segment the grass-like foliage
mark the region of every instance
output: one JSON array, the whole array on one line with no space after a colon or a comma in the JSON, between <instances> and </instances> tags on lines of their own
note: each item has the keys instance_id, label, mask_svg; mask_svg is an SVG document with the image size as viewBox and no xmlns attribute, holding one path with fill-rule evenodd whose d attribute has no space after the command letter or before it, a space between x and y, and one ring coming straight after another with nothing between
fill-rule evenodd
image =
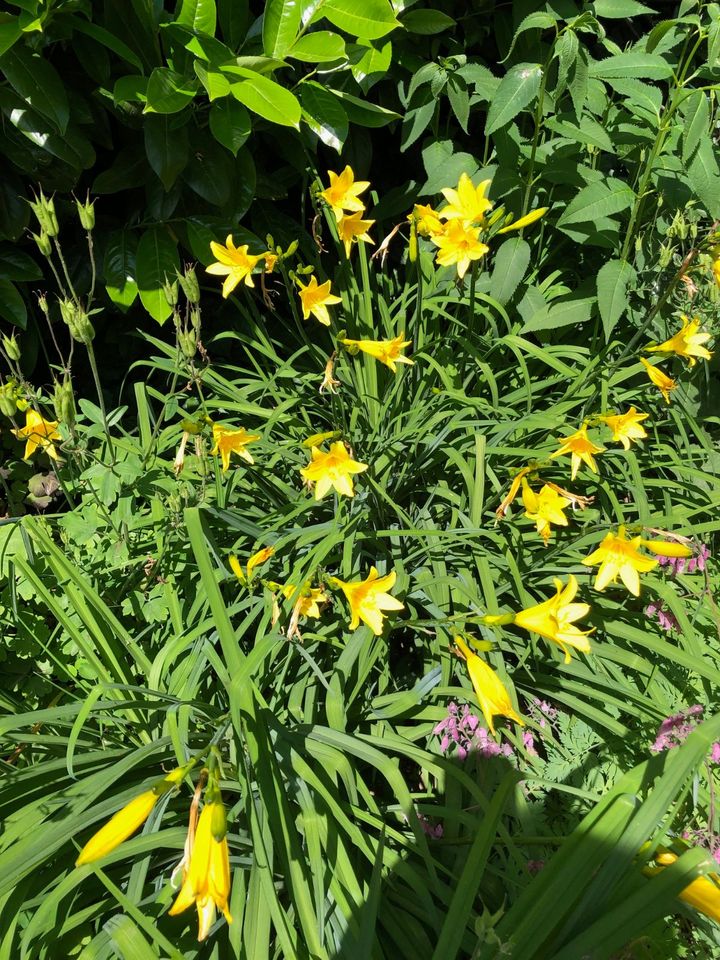
<instances>
[{"instance_id":1,"label":"grass-like foliage","mask_svg":"<svg viewBox=\"0 0 720 960\"><path fill-rule=\"evenodd\" d=\"M717 692L720 683L718 378L714 339L720 313L720 177L715 140L720 8L685 0L664 19L636 0L500 5L343 0L148 4L132 1L126 24L111 11L28 3L0 21L0 108L6 117L0 148L11 164L0 221L8 245L0 266L0 315L20 330L2 336L1 616L0 958L316 960L655 960L717 956L720 946ZM94 198L74 203L63 191L87 186L82 170L94 171ZM76 44L64 69L57 51Z\"/></svg>"}]
</instances>

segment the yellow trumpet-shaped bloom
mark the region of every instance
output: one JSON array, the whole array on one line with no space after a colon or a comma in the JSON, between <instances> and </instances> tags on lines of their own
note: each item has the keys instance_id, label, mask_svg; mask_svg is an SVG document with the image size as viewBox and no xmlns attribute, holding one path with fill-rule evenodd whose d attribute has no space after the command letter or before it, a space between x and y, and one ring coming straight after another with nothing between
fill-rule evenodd
<instances>
[{"instance_id":1,"label":"yellow trumpet-shaped bloom","mask_svg":"<svg viewBox=\"0 0 720 960\"><path fill-rule=\"evenodd\" d=\"M559 441L561 447L549 456L555 458L567 454L571 454L571 479L575 479L581 463L585 463L593 472L597 473L597 465L594 458L595 454L604 452L604 448L595 444L588 438L587 425L583 424L581 428L573 434Z\"/></svg>"},{"instance_id":2,"label":"yellow trumpet-shaped bloom","mask_svg":"<svg viewBox=\"0 0 720 960\"><path fill-rule=\"evenodd\" d=\"M361 620L368 625L376 636L382 633L386 610L403 610L405 605L387 592L395 585L396 575L394 571L381 578L373 565L366 580L355 582L345 582L335 578L330 578L329 583L342 589L350 606L351 614L350 630L357 629Z\"/></svg>"},{"instance_id":3,"label":"yellow trumpet-shaped bloom","mask_svg":"<svg viewBox=\"0 0 720 960\"><path fill-rule=\"evenodd\" d=\"M352 476L368 469L368 465L352 460L342 440L331 444L329 451L322 451L317 445L311 449L311 462L299 471L308 484L315 483L315 500L323 499L332 487L338 493L352 498L355 494Z\"/></svg>"},{"instance_id":4,"label":"yellow trumpet-shaped bloom","mask_svg":"<svg viewBox=\"0 0 720 960\"><path fill-rule=\"evenodd\" d=\"M641 425L642 421L648 418L648 414L638 412L634 406L623 414L602 416L600 419L612 430L612 441L621 442L625 450L630 450L631 442L648 437L647 433Z\"/></svg>"},{"instance_id":5,"label":"yellow trumpet-shaped bloom","mask_svg":"<svg viewBox=\"0 0 720 960\"><path fill-rule=\"evenodd\" d=\"M480 240L480 229L461 219L451 219L444 224L442 232L431 234L432 242L439 248L436 258L438 263L443 266L456 265L458 276L462 279L473 261L481 259L489 250L489 246Z\"/></svg>"},{"instance_id":6,"label":"yellow trumpet-shaped bloom","mask_svg":"<svg viewBox=\"0 0 720 960\"><path fill-rule=\"evenodd\" d=\"M338 220L342 217L343 211L360 212L364 211L364 203L358 198L371 184L367 181L355 181L354 172L349 164L340 174L328 170L328 177L331 185L319 194L327 202Z\"/></svg>"},{"instance_id":7,"label":"yellow trumpet-shaped bloom","mask_svg":"<svg viewBox=\"0 0 720 960\"><path fill-rule=\"evenodd\" d=\"M236 556L230 556L229 563L231 568L241 583L246 583L250 581L253 571L256 567L265 563L274 553L274 547L266 547L261 549L248 558L245 572L239 560Z\"/></svg>"},{"instance_id":8,"label":"yellow trumpet-shaped bloom","mask_svg":"<svg viewBox=\"0 0 720 960\"><path fill-rule=\"evenodd\" d=\"M651 382L659 389L666 403L670 404L670 393L676 389L678 385L676 381L667 375L657 366L653 365L643 357L639 357L640 361L643 365Z\"/></svg>"},{"instance_id":9,"label":"yellow trumpet-shaped bloom","mask_svg":"<svg viewBox=\"0 0 720 960\"><path fill-rule=\"evenodd\" d=\"M213 801L205 804L199 819L189 855L189 862L183 868L183 883L179 893L169 912L173 917L195 904L197 908L199 924L198 941L205 940L216 917L216 908L222 911L228 923L233 922L228 906L230 892L230 872L228 847L226 837L217 840L213 834L213 820L224 819L224 810L221 801Z\"/></svg>"},{"instance_id":10,"label":"yellow trumpet-shaped bloom","mask_svg":"<svg viewBox=\"0 0 720 960\"><path fill-rule=\"evenodd\" d=\"M385 365L394 373L396 372L396 363L413 365L413 361L401 354L401 350L410 345L412 341L404 341L404 332L398 336L389 340L376 341L372 340L364 340L344 339L340 342L349 347L355 348L373 357Z\"/></svg>"},{"instance_id":11,"label":"yellow trumpet-shaped bloom","mask_svg":"<svg viewBox=\"0 0 720 960\"><path fill-rule=\"evenodd\" d=\"M522 726L524 722L514 708L507 690L496 672L470 649L461 636L455 636L454 641L463 654L474 689L487 726L491 733L495 736L495 730L493 720L494 716L504 716L516 722Z\"/></svg>"},{"instance_id":12,"label":"yellow trumpet-shaped bloom","mask_svg":"<svg viewBox=\"0 0 720 960\"><path fill-rule=\"evenodd\" d=\"M449 220L456 219L464 221L469 225L476 223L484 224L485 214L493 205L486 195L487 190L492 180L484 180L476 188L471 179L466 173L462 173L456 189L446 188L441 191L448 204L439 211L439 216Z\"/></svg>"},{"instance_id":13,"label":"yellow trumpet-shaped bloom","mask_svg":"<svg viewBox=\"0 0 720 960\"><path fill-rule=\"evenodd\" d=\"M337 225L339 238L344 246L346 255L349 259L352 243L362 241L368 243L373 244L374 242L367 232L370 227L374 225L375 221L362 219L362 211L341 216Z\"/></svg>"},{"instance_id":14,"label":"yellow trumpet-shaped bloom","mask_svg":"<svg viewBox=\"0 0 720 960\"><path fill-rule=\"evenodd\" d=\"M431 236L436 233L441 233L443 230L443 225L436 210L430 205L415 204L412 213L408 215L407 219L415 223L417 232L420 236Z\"/></svg>"},{"instance_id":15,"label":"yellow trumpet-shaped bloom","mask_svg":"<svg viewBox=\"0 0 720 960\"><path fill-rule=\"evenodd\" d=\"M38 447L46 451L49 457L56 460L60 459L53 441L62 439L57 429L60 423L44 419L41 414L33 409L27 409L26 414L26 421L23 427L11 430L18 440L26 440L26 445L23 459L28 460Z\"/></svg>"},{"instance_id":16,"label":"yellow trumpet-shaped bloom","mask_svg":"<svg viewBox=\"0 0 720 960\"><path fill-rule=\"evenodd\" d=\"M571 503L552 487L546 483L537 494L531 489L527 481L523 477L523 491L522 495L527 517L535 522L537 531L542 537L546 546L552 533L552 525L567 526L568 521L563 512Z\"/></svg>"},{"instance_id":17,"label":"yellow trumpet-shaped bloom","mask_svg":"<svg viewBox=\"0 0 720 960\"><path fill-rule=\"evenodd\" d=\"M619 575L626 588L635 596L639 596L640 590L639 574L652 570L657 564L656 560L643 556L638 549L643 542L640 536L628 540L625 535L625 528L621 524L616 535L609 531L598 548L582 561L585 565L592 566L600 564L594 586L598 591L602 591L610 583L616 582Z\"/></svg>"},{"instance_id":18,"label":"yellow trumpet-shaped bloom","mask_svg":"<svg viewBox=\"0 0 720 960\"><path fill-rule=\"evenodd\" d=\"M337 304L342 302L341 298L331 294L331 280L318 285L316 277L312 275L307 285L303 285L301 281L297 280L302 310L303 318L307 320L312 315L320 322L326 326L330 326L330 318L327 306Z\"/></svg>"},{"instance_id":19,"label":"yellow trumpet-shaped bloom","mask_svg":"<svg viewBox=\"0 0 720 960\"><path fill-rule=\"evenodd\" d=\"M717 923L720 923L720 876L714 873L696 878L678 894L679 899L688 904ZM677 855L663 847L659 847L654 858L657 867L646 868L644 872L651 877L656 875L679 859Z\"/></svg>"},{"instance_id":20,"label":"yellow trumpet-shaped bloom","mask_svg":"<svg viewBox=\"0 0 720 960\"><path fill-rule=\"evenodd\" d=\"M322 615L318 604L329 602L330 598L322 587L315 588L311 587L308 581L301 587L299 595L294 606L293 613L299 616L318 618ZM297 589L296 585L292 584L287 584L280 587L280 591L286 600L291 598L295 593Z\"/></svg>"},{"instance_id":21,"label":"yellow trumpet-shaped bloom","mask_svg":"<svg viewBox=\"0 0 720 960\"><path fill-rule=\"evenodd\" d=\"M226 299L239 283L244 281L247 286L253 286L252 273L255 267L267 255L263 254L255 256L248 253L248 245L235 247L232 236L228 234L225 246L213 241L210 244L211 250L217 260L206 268L206 272L214 275L225 276L222 289L222 296Z\"/></svg>"},{"instance_id":22,"label":"yellow trumpet-shaped bloom","mask_svg":"<svg viewBox=\"0 0 720 960\"><path fill-rule=\"evenodd\" d=\"M75 863L77 867L81 866L99 859L116 848L137 830L146 820L158 799L160 794L152 790L148 790L137 796L114 815L83 847Z\"/></svg>"},{"instance_id":23,"label":"yellow trumpet-shaped bloom","mask_svg":"<svg viewBox=\"0 0 720 960\"><path fill-rule=\"evenodd\" d=\"M524 610L514 615L513 622L524 629L534 632L558 644L565 654L565 663L571 662L571 648L588 654L591 649L587 636L594 630L582 631L574 625L575 621L587 615L591 607L586 603L573 603L579 587L576 578L571 574L565 587L559 579L554 579L556 594L548 600ZM485 622L492 623L494 618L488 617Z\"/></svg>"},{"instance_id":24,"label":"yellow trumpet-shaped bloom","mask_svg":"<svg viewBox=\"0 0 720 960\"><path fill-rule=\"evenodd\" d=\"M211 452L215 454L220 454L222 462L222 469L225 473L229 468L231 454L236 454L249 463L254 463L252 456L245 448L247 444L262 439L260 435L249 434L244 428L233 429L219 424L213 424L213 431L214 446Z\"/></svg>"},{"instance_id":25,"label":"yellow trumpet-shaped bloom","mask_svg":"<svg viewBox=\"0 0 720 960\"><path fill-rule=\"evenodd\" d=\"M709 332L700 332L700 322L698 318L689 319L686 315L681 315L682 327L675 335L659 345L644 348L649 352L656 352L673 353L688 360L690 367L694 366L697 358L711 359L713 355L704 345L712 336Z\"/></svg>"}]
</instances>

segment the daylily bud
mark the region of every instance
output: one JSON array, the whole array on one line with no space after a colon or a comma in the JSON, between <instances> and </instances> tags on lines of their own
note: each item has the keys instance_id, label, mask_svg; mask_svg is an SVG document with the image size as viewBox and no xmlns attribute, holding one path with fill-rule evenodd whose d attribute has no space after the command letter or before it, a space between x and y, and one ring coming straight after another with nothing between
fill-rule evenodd
<instances>
[{"instance_id":1,"label":"daylily bud","mask_svg":"<svg viewBox=\"0 0 720 960\"><path fill-rule=\"evenodd\" d=\"M297 240L293 240L290 244L287 249L283 254L284 258L292 256L296 251L298 249L299 243Z\"/></svg>"},{"instance_id":2,"label":"daylily bud","mask_svg":"<svg viewBox=\"0 0 720 960\"><path fill-rule=\"evenodd\" d=\"M76 412L74 398L74 393L71 381L69 377L65 376L63 382L56 381L54 386L53 397L54 412L57 419L70 427L74 427Z\"/></svg>"},{"instance_id":3,"label":"daylily bud","mask_svg":"<svg viewBox=\"0 0 720 960\"><path fill-rule=\"evenodd\" d=\"M59 227L55 210L53 199L45 197L41 188L39 198L37 195L34 202L30 201L30 204L36 216L42 231L50 237L56 237L59 233Z\"/></svg>"},{"instance_id":4,"label":"daylily bud","mask_svg":"<svg viewBox=\"0 0 720 960\"><path fill-rule=\"evenodd\" d=\"M665 557L676 558L686 558L692 556L693 550L688 546L682 543L675 541L651 540L641 540L642 545L656 555Z\"/></svg>"},{"instance_id":5,"label":"daylily bud","mask_svg":"<svg viewBox=\"0 0 720 960\"><path fill-rule=\"evenodd\" d=\"M227 823L225 805L221 802L214 802L213 807L211 825L211 832L216 842L221 842L227 833Z\"/></svg>"},{"instance_id":6,"label":"daylily bud","mask_svg":"<svg viewBox=\"0 0 720 960\"><path fill-rule=\"evenodd\" d=\"M75 201L78 214L83 229L89 232L94 228L95 224L94 202L89 202L89 194L84 204L76 199Z\"/></svg>"},{"instance_id":7,"label":"daylily bud","mask_svg":"<svg viewBox=\"0 0 720 960\"><path fill-rule=\"evenodd\" d=\"M12 360L16 362L20 360L21 353L20 350L20 346L14 333L10 337L4 336L2 339L3 347L8 357Z\"/></svg>"},{"instance_id":8,"label":"daylily bud","mask_svg":"<svg viewBox=\"0 0 720 960\"><path fill-rule=\"evenodd\" d=\"M183 291L189 303L196 304L200 302L200 292L199 285L194 267L188 267L184 274L179 274L178 278Z\"/></svg>"},{"instance_id":9,"label":"daylily bud","mask_svg":"<svg viewBox=\"0 0 720 960\"><path fill-rule=\"evenodd\" d=\"M33 233L33 237L40 252L43 256L48 257L51 255L52 251L50 236L43 230L40 235Z\"/></svg>"},{"instance_id":10,"label":"daylily bud","mask_svg":"<svg viewBox=\"0 0 720 960\"><path fill-rule=\"evenodd\" d=\"M178 300L178 285L177 281L172 282L166 281L162 288L166 299L169 306L173 307L177 306Z\"/></svg>"}]
</instances>

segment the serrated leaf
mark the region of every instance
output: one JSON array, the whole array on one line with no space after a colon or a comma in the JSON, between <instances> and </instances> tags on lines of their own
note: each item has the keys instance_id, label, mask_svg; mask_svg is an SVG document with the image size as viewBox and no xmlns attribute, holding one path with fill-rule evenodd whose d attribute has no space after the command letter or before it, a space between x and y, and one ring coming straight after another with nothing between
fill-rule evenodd
<instances>
[{"instance_id":1,"label":"serrated leaf","mask_svg":"<svg viewBox=\"0 0 720 960\"><path fill-rule=\"evenodd\" d=\"M0 280L0 316L11 324L24 330L27 325L27 311L24 300L13 283L7 280Z\"/></svg>"},{"instance_id":2,"label":"serrated leaf","mask_svg":"<svg viewBox=\"0 0 720 960\"><path fill-rule=\"evenodd\" d=\"M141 301L146 310L158 323L162 324L173 313L163 291L163 285L168 281L173 282L180 265L177 247L166 228L157 226L145 231L142 235L138 244L136 259L136 279Z\"/></svg>"},{"instance_id":3,"label":"serrated leaf","mask_svg":"<svg viewBox=\"0 0 720 960\"><path fill-rule=\"evenodd\" d=\"M609 19L617 19L642 15L645 14L653 14L657 13L637 0L594 0L593 4L595 13L598 17Z\"/></svg>"},{"instance_id":4,"label":"serrated leaf","mask_svg":"<svg viewBox=\"0 0 720 960\"><path fill-rule=\"evenodd\" d=\"M235 155L247 140L252 128L250 115L242 104L230 98L225 98L212 104L209 115L209 123L210 129L215 139Z\"/></svg>"},{"instance_id":5,"label":"serrated leaf","mask_svg":"<svg viewBox=\"0 0 720 960\"><path fill-rule=\"evenodd\" d=\"M716 219L720 218L720 171L713 149L712 141L708 139L701 139L693 158L687 167L687 177L693 191L701 201L711 218Z\"/></svg>"},{"instance_id":6,"label":"serrated leaf","mask_svg":"<svg viewBox=\"0 0 720 960\"><path fill-rule=\"evenodd\" d=\"M251 111L274 123L286 126L299 127L301 116L301 109L299 101L295 95L271 79L260 75L255 75L236 83L231 84L231 93L240 102Z\"/></svg>"},{"instance_id":7,"label":"serrated leaf","mask_svg":"<svg viewBox=\"0 0 720 960\"><path fill-rule=\"evenodd\" d=\"M520 23L515 31L507 54L500 62L504 63L508 60L514 48L518 38L524 33L532 29L537 29L542 30L554 27L558 20L558 16L542 11L536 11L527 15Z\"/></svg>"},{"instance_id":8,"label":"serrated leaf","mask_svg":"<svg viewBox=\"0 0 720 960\"><path fill-rule=\"evenodd\" d=\"M342 105L332 94L319 84L309 81L302 84L299 91L303 114L303 119L321 141L339 153L342 149L347 136L349 127L347 114Z\"/></svg>"},{"instance_id":9,"label":"serrated leaf","mask_svg":"<svg viewBox=\"0 0 720 960\"><path fill-rule=\"evenodd\" d=\"M508 302L523 279L530 261L530 245L520 237L514 237L503 242L496 252L493 271L490 282L490 297L504 305Z\"/></svg>"},{"instance_id":10,"label":"serrated leaf","mask_svg":"<svg viewBox=\"0 0 720 960\"><path fill-rule=\"evenodd\" d=\"M625 210L632 204L635 195L627 184L616 180L606 182L597 182L581 189L565 210L557 222L559 228L578 223L589 223Z\"/></svg>"},{"instance_id":11,"label":"serrated leaf","mask_svg":"<svg viewBox=\"0 0 720 960\"><path fill-rule=\"evenodd\" d=\"M628 295L628 287L634 284L636 280L636 272L632 265L626 261L617 259L608 261L600 270L597 277L597 289L598 305L603 325L606 342L610 341L611 334L617 323L627 308L629 302Z\"/></svg>"},{"instance_id":12,"label":"serrated leaf","mask_svg":"<svg viewBox=\"0 0 720 960\"><path fill-rule=\"evenodd\" d=\"M488 135L510 123L518 113L530 104L535 98L539 90L542 74L542 67L538 64L523 63L513 66L501 80L497 90L491 102L487 118L485 131Z\"/></svg>"},{"instance_id":13,"label":"serrated leaf","mask_svg":"<svg viewBox=\"0 0 720 960\"><path fill-rule=\"evenodd\" d=\"M121 230L110 234L107 245L104 260L103 271L106 290L111 300L122 309L127 309L137 297L138 289L135 277L137 241L132 231Z\"/></svg>"},{"instance_id":14,"label":"serrated leaf","mask_svg":"<svg viewBox=\"0 0 720 960\"><path fill-rule=\"evenodd\" d=\"M309 22L315 22L323 17L327 19L335 26L355 37L366 39L380 39L400 25L389 0L322 0Z\"/></svg>"},{"instance_id":15,"label":"serrated leaf","mask_svg":"<svg viewBox=\"0 0 720 960\"><path fill-rule=\"evenodd\" d=\"M706 93L698 90L691 94L687 102L682 138L682 157L684 164L688 163L703 137L709 136L710 124L710 113L709 104Z\"/></svg>"},{"instance_id":16,"label":"serrated leaf","mask_svg":"<svg viewBox=\"0 0 720 960\"><path fill-rule=\"evenodd\" d=\"M263 50L267 56L283 59L290 50L295 42L301 23L301 7L300 0L269 0L265 5L262 30Z\"/></svg>"},{"instance_id":17,"label":"serrated leaf","mask_svg":"<svg viewBox=\"0 0 720 960\"><path fill-rule=\"evenodd\" d=\"M647 38L645 48L647 53L652 53L666 35L678 22L677 20L669 19L660 22L653 28Z\"/></svg>"},{"instance_id":18,"label":"serrated leaf","mask_svg":"<svg viewBox=\"0 0 720 960\"><path fill-rule=\"evenodd\" d=\"M669 78L672 74L672 68L668 62L658 55L631 51L626 51L590 64L590 76L599 79L626 78L640 78L660 80Z\"/></svg>"},{"instance_id":19,"label":"serrated leaf","mask_svg":"<svg viewBox=\"0 0 720 960\"><path fill-rule=\"evenodd\" d=\"M521 333L531 332L543 330L554 330L561 327L572 325L581 325L589 320L592 312L592 307L595 302L594 298L584 298L580 299L569 299L555 303L541 310L536 314L523 326Z\"/></svg>"}]
</instances>

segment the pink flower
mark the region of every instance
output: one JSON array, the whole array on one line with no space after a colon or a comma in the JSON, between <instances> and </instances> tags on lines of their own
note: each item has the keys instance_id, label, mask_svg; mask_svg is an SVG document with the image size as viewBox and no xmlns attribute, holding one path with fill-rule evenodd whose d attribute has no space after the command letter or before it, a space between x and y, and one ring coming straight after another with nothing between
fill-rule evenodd
<instances>
[{"instance_id":1,"label":"pink flower","mask_svg":"<svg viewBox=\"0 0 720 960\"><path fill-rule=\"evenodd\" d=\"M711 556L710 552L705 544L695 545L696 554L689 558L675 558L658 556L658 563L662 566L667 567L669 571L674 575L679 575L683 573L687 567L687 573L694 573L696 569L702 572L705 568L706 562Z\"/></svg>"},{"instance_id":2,"label":"pink flower","mask_svg":"<svg viewBox=\"0 0 720 960\"><path fill-rule=\"evenodd\" d=\"M697 704L668 717L663 721L658 729L655 742L650 748L651 752L658 753L680 745L694 729L696 725L696 720L703 712L703 707Z\"/></svg>"},{"instance_id":3,"label":"pink flower","mask_svg":"<svg viewBox=\"0 0 720 960\"><path fill-rule=\"evenodd\" d=\"M714 763L720 763L720 742L715 742L712 747L710 758L710 761Z\"/></svg>"},{"instance_id":4,"label":"pink flower","mask_svg":"<svg viewBox=\"0 0 720 960\"><path fill-rule=\"evenodd\" d=\"M668 632L681 629L675 615L665 605L662 601L649 603L644 612L648 616L656 616L662 629Z\"/></svg>"},{"instance_id":5,"label":"pink flower","mask_svg":"<svg viewBox=\"0 0 720 960\"><path fill-rule=\"evenodd\" d=\"M534 736L532 732L528 730L524 730L522 736L524 746L529 755L534 756L538 756L535 746Z\"/></svg>"},{"instance_id":6,"label":"pink flower","mask_svg":"<svg viewBox=\"0 0 720 960\"><path fill-rule=\"evenodd\" d=\"M434 839L440 839L443 835L444 829L442 824L440 823L433 825L429 819L422 814L418 813L417 815L421 826L425 834Z\"/></svg>"},{"instance_id":7,"label":"pink flower","mask_svg":"<svg viewBox=\"0 0 720 960\"><path fill-rule=\"evenodd\" d=\"M538 873L544 868L545 864L545 860L531 860L527 862L526 866L529 873L534 876Z\"/></svg>"}]
</instances>

